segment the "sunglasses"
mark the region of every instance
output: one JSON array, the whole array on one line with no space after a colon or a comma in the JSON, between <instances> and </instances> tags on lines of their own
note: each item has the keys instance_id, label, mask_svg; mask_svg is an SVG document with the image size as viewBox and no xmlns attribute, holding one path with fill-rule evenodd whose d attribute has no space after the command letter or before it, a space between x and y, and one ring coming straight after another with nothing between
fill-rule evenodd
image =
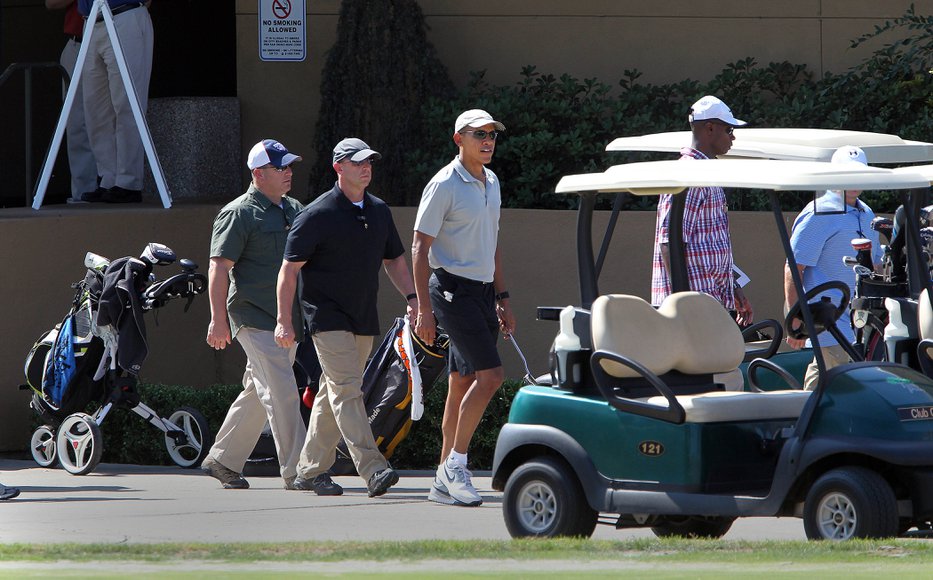
<instances>
[{"instance_id":1,"label":"sunglasses","mask_svg":"<svg viewBox=\"0 0 933 580\"><path fill-rule=\"evenodd\" d=\"M495 130L488 131L484 130L464 130L460 133L471 133L475 138L480 140L484 140L488 137L490 139L494 141L498 138L499 132Z\"/></svg>"},{"instance_id":2,"label":"sunglasses","mask_svg":"<svg viewBox=\"0 0 933 580\"><path fill-rule=\"evenodd\" d=\"M275 172L280 173L284 172L287 170L292 169L292 166L290 164L288 165L280 168L272 165L263 166L262 168L267 169L273 169Z\"/></svg>"},{"instance_id":3,"label":"sunglasses","mask_svg":"<svg viewBox=\"0 0 933 580\"><path fill-rule=\"evenodd\" d=\"M712 121L707 121L715 125L719 125L725 127L725 132L729 135L733 135L734 131L734 127L725 123L718 122Z\"/></svg>"}]
</instances>

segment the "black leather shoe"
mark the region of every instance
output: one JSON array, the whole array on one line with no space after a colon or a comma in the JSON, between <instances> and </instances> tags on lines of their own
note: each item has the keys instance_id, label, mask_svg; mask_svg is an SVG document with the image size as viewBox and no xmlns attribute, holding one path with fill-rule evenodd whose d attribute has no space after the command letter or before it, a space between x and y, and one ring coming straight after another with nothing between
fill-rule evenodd
<instances>
[{"instance_id":1,"label":"black leather shoe","mask_svg":"<svg viewBox=\"0 0 933 580\"><path fill-rule=\"evenodd\" d=\"M389 467L381 471L374 473L369 480L367 484L369 497L376 497L385 494L391 486L395 485L399 480L398 473Z\"/></svg>"},{"instance_id":2,"label":"black leather shoe","mask_svg":"<svg viewBox=\"0 0 933 580\"><path fill-rule=\"evenodd\" d=\"M127 189L117 186L116 186L108 190L104 190L102 197L102 201L109 203L137 203L141 202L141 190L133 190Z\"/></svg>"},{"instance_id":3,"label":"black leather shoe","mask_svg":"<svg viewBox=\"0 0 933 580\"><path fill-rule=\"evenodd\" d=\"M343 494L343 488L332 480L328 473L323 473L310 480L308 480L297 477L292 484L294 489L309 491L313 491L320 496L338 496Z\"/></svg>"},{"instance_id":4,"label":"black leather shoe","mask_svg":"<svg viewBox=\"0 0 933 580\"><path fill-rule=\"evenodd\" d=\"M109 191L99 187L95 191L86 192L81 194L81 201L90 202L99 202L103 201L103 195Z\"/></svg>"}]
</instances>

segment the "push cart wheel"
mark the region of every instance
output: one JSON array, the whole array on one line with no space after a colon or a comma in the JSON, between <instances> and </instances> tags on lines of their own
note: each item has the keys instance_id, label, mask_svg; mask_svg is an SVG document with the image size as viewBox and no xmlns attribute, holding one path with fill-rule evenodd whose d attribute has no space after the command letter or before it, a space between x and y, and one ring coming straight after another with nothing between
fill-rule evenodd
<instances>
[{"instance_id":1,"label":"push cart wheel","mask_svg":"<svg viewBox=\"0 0 933 580\"><path fill-rule=\"evenodd\" d=\"M42 467L48 467L54 464L57 458L56 453L55 430L51 427L47 425L42 425L34 431L31 438L30 451L35 462Z\"/></svg>"},{"instance_id":2,"label":"push cart wheel","mask_svg":"<svg viewBox=\"0 0 933 580\"><path fill-rule=\"evenodd\" d=\"M511 537L544 537L571 536L588 537L592 535L597 521L598 513L591 508L575 475L562 461L548 457L543 457L520 466L511 474L506 485L503 498L504 519Z\"/></svg>"},{"instance_id":3,"label":"push cart wheel","mask_svg":"<svg viewBox=\"0 0 933 580\"><path fill-rule=\"evenodd\" d=\"M59 462L65 470L74 475L84 475L91 472L100 462L103 448L101 431L96 422L88 415L84 413L75 413L67 416L59 427L56 442Z\"/></svg>"},{"instance_id":4,"label":"push cart wheel","mask_svg":"<svg viewBox=\"0 0 933 580\"><path fill-rule=\"evenodd\" d=\"M688 517L667 519L663 522L651 527L652 532L658 537L671 537L678 536L688 538L709 538L713 539L720 538L728 532L736 518L724 517L709 517L687 516Z\"/></svg>"},{"instance_id":5,"label":"push cart wheel","mask_svg":"<svg viewBox=\"0 0 933 580\"><path fill-rule=\"evenodd\" d=\"M807 494L804 506L804 524L807 537L814 540L846 540L854 538L887 538L897 536L899 524L896 495L887 481L876 472L860 467L847 467L833 470L820 477Z\"/></svg>"},{"instance_id":6,"label":"push cart wheel","mask_svg":"<svg viewBox=\"0 0 933 580\"><path fill-rule=\"evenodd\" d=\"M192 407L181 407L170 415L168 421L177 426L177 430L170 429L165 435L165 445L170 456L177 465L184 468L198 467L209 451L210 446L209 441L210 433L207 421L201 413Z\"/></svg>"}]
</instances>

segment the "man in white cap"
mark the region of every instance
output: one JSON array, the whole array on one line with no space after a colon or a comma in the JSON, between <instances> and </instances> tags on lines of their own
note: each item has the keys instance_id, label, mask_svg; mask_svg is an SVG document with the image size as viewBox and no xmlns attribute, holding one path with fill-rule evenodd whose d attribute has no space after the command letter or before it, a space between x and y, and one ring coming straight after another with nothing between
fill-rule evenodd
<instances>
[{"instance_id":1,"label":"man in white cap","mask_svg":"<svg viewBox=\"0 0 933 580\"><path fill-rule=\"evenodd\" d=\"M872 262L877 265L881 259L879 234L870 227L874 214L870 207L859 199L860 190L827 191L821 199L809 202L795 220L790 241L797 267L802 277L804 289L808 290L829 281L843 281L849 286L851 296L855 290L855 277L851 267L845 265L842 258L853 255L852 240L856 238L866 238L872 242ZM818 339L827 370L850 361L850 357L827 330L819 334ZM856 146L842 146L834 152L831 163L853 163L867 165L865 153ZM785 264L784 280L785 308L793 307L798 298L789 266ZM847 308L835 325L851 344L854 340L854 333L851 327ZM813 389L817 384L819 370L815 360L809 365L804 378L804 388ZM810 341L787 337L786 342L797 350ZM831 292L834 303L840 299L839 292ZM827 206L832 211L821 214Z\"/></svg>"},{"instance_id":2,"label":"man in white cap","mask_svg":"<svg viewBox=\"0 0 933 580\"><path fill-rule=\"evenodd\" d=\"M243 390L230 407L212 448L202 464L202 471L219 480L226 489L244 489L250 486L241 473L267 422L270 426L286 489L293 489L299 455L306 431L300 412L299 395L293 369L297 346L281 349L274 339L277 312L276 283L288 232L302 205L287 195L291 188L292 164L302 159L274 140L266 138L249 151L247 164L253 178L248 191L222 208L215 220L211 242L208 280L211 315L206 341L215 350L225 349L235 337L248 356L243 381Z\"/></svg>"},{"instance_id":3,"label":"man in white cap","mask_svg":"<svg viewBox=\"0 0 933 580\"><path fill-rule=\"evenodd\" d=\"M740 327L753 323L753 309L740 287L735 281L726 197L722 187L695 187L687 190L683 219L683 242L690 290L707 293L720 301L727 310L733 312ZM729 152L734 140L733 129L748 124L734 117L728 106L715 96L704 96L692 106L688 118L692 135L692 145L681 150L681 159L690 161L712 159ZM671 195L661 195L658 205L652 268L652 304L658 306L672 291L670 274L669 231L670 212L673 199Z\"/></svg>"},{"instance_id":4,"label":"man in white cap","mask_svg":"<svg viewBox=\"0 0 933 580\"><path fill-rule=\"evenodd\" d=\"M442 425L443 439L440 462L428 499L448 505L477 506L483 502L473 485L467 465L468 446L489 402L505 378L496 345L498 331L510 335L516 325L504 279L497 239L501 201L499 179L486 166L492 159L498 136L506 128L485 111L476 109L463 112L455 122L453 140L459 150L458 156L432 178L424 189L416 218L412 255L419 316L415 325L415 333L428 344L433 344L438 322L450 338L448 392Z\"/></svg>"},{"instance_id":5,"label":"man in white cap","mask_svg":"<svg viewBox=\"0 0 933 580\"><path fill-rule=\"evenodd\" d=\"M390 280L408 303L408 315L416 316L414 287L402 243L387 203L366 191L372 177L373 162L382 156L358 138L347 138L338 143L333 152L333 167L338 176L335 186L312 202L299 216L288 236L277 284L279 311L275 335L279 346L293 348L296 323L290 308L297 291L299 273L302 283L300 298L301 308L321 364L322 373L297 471L296 488L325 496L342 495L343 489L327 474L336 459L336 448L343 437L358 473L366 483L369 497L382 496L400 479L379 450L373 435L362 398L362 377L375 335L380 335L377 302L380 269L384 269Z\"/></svg>"}]
</instances>

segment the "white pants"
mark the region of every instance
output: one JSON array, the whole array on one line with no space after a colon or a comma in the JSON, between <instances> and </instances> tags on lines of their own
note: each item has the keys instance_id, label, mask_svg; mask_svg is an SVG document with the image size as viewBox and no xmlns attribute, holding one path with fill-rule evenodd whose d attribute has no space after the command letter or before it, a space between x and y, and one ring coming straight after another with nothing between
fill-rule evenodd
<instances>
[{"instance_id":1,"label":"white pants","mask_svg":"<svg viewBox=\"0 0 933 580\"><path fill-rule=\"evenodd\" d=\"M81 44L69 38L60 55L60 63L72 78L71 82L76 84L77 88L75 96L66 126L68 160L71 176L71 192L73 200L80 200L81 194L95 191L97 187L97 165L91 147L86 126L81 79L73 78L74 69ZM63 82L63 94L67 89Z\"/></svg>"},{"instance_id":2,"label":"white pants","mask_svg":"<svg viewBox=\"0 0 933 580\"><path fill-rule=\"evenodd\" d=\"M90 142L101 179L100 187L107 189L116 186L133 190L142 190L144 174L144 149L117 63L115 54L104 21L95 24L82 76L85 116ZM146 113L153 52L153 27L148 10L143 6L114 16L114 23L130 76L142 113Z\"/></svg>"},{"instance_id":3,"label":"white pants","mask_svg":"<svg viewBox=\"0 0 933 580\"><path fill-rule=\"evenodd\" d=\"M297 347L285 349L275 344L273 332L244 327L237 332L236 339L244 349L248 360L243 379L243 390L230 407L223 423L218 432L209 456L231 470L241 473L267 422L271 428L283 478L287 479L296 476L296 468L305 437L306 429L300 413L300 400L293 369Z\"/></svg>"}]
</instances>

